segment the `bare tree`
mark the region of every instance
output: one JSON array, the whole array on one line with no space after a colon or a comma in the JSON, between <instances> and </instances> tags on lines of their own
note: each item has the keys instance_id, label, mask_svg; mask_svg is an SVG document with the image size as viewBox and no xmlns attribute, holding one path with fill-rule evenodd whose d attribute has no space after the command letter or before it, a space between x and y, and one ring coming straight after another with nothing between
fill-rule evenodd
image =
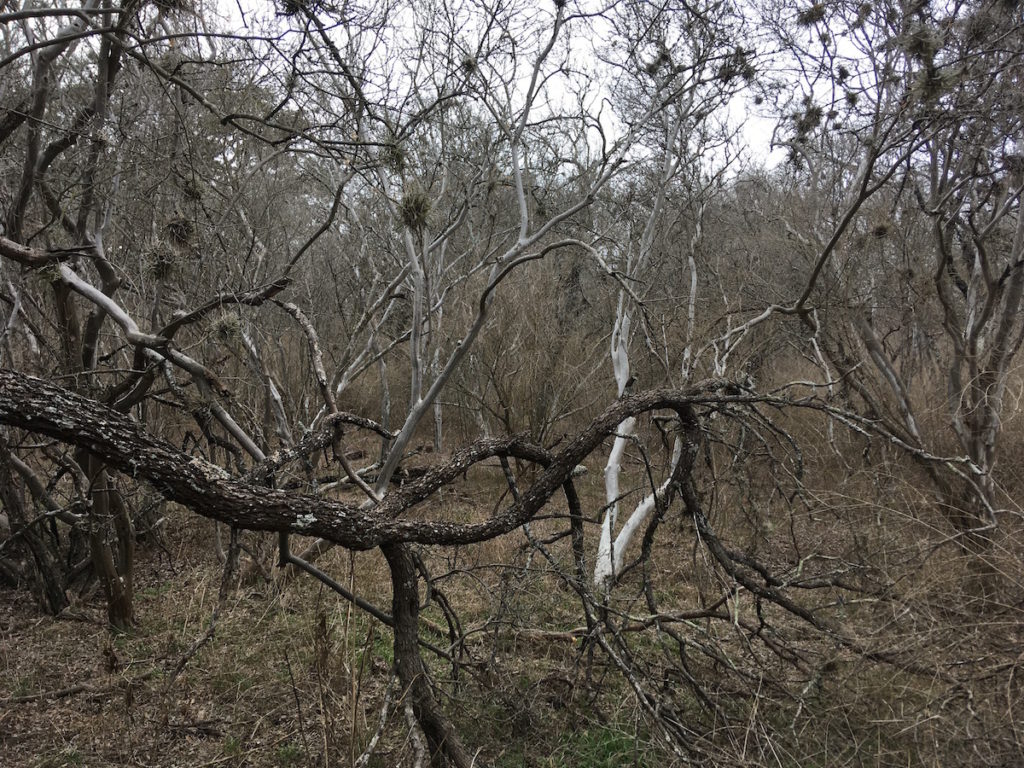
<instances>
[{"instance_id":1,"label":"bare tree","mask_svg":"<svg viewBox=\"0 0 1024 768\"><path fill-rule=\"evenodd\" d=\"M860 13L847 22L853 37L868 54L871 70L842 56L842 49L825 44L834 58L831 68L820 75L835 95L831 112L810 97L796 122L795 157L807 161L812 178L824 181L827 155L811 149L811 136L840 154L851 146L838 135L870 129L873 139L861 156L869 157L882 145L890 155L878 154L892 186L876 192L879 201L860 212L850 208L848 235L830 240L816 236L821 255L815 273L830 290L840 289L858 309L839 325L839 313L821 313L821 346L836 372L856 389L866 409L918 450L944 443L920 422L926 406L913 380L921 339L931 339L926 352L944 371L947 418L970 469L951 472L927 462L924 467L935 486L939 501L968 549L981 552L990 546L999 507L996 474L998 432L1010 368L1020 345L1021 274L1019 213L1020 189L1016 142L1020 125L1016 108L1003 108L1020 75L1019 25L994 5L980 4L948 9L925 7L905 13ZM893 285L903 286L901 301L917 305L914 318L881 307ZM899 72L899 89L881 100L883 78ZM822 30L825 18L805 17L803 26ZM880 190L866 179L851 189ZM809 306L815 294L810 284L801 306ZM869 115L862 105L874 96L875 107ZM921 226L920 212L932 219L930 227ZM886 40L884 59L877 59L881 40ZM851 184L839 175L830 184ZM818 333L816 319L808 324Z\"/></svg>"},{"instance_id":2,"label":"bare tree","mask_svg":"<svg viewBox=\"0 0 1024 768\"><path fill-rule=\"evenodd\" d=\"M681 762L827 761L833 726L805 739L804 723L836 713L852 743L864 743L853 705L817 698L838 665L869 678L897 675L931 713L995 694L1006 652L979 673L930 629L900 640L921 611L938 613L916 576L911 535L889 544L880 511L873 529L829 503L830 485L858 480L873 452L911 460L933 483L970 551L984 554L999 516L998 436L1021 339L1022 292L1017 30L1001 7L909 8L856 4L767 10L773 52L754 52L742 8L725 4L556 2L538 9L482 3L282 3L273 9L247 10L245 29L220 28L189 5L84 4L81 8L4 11L0 175L3 182L0 489L10 531L0 543L0 579L33 582L48 611L59 613L89 573L105 588L111 626L130 628L136 534L148 525L145 488L231 529L230 564L240 541L259 571L273 539L279 565L313 577L392 630L397 691L435 764L480 764L451 713L471 639L507 632L578 644L573 662L588 698L633 704L651 739ZM789 165L771 174L739 167L731 110L738 93L756 84L784 114L776 141L790 150ZM503 538L524 542L478 570L499 575L501 598L481 626L466 630L444 584L467 576L458 550ZM389 607L339 582L322 552L379 550L391 590ZM955 445L922 420L915 366L927 355L944 366ZM514 581L540 572L569 628L538 627L512 615ZM455 515L439 501L451 486L494 470L471 508ZM928 714L907 753L925 754L944 723ZM421 632L425 607L438 607L448 626L441 645ZM607 456L603 488L578 480L581 465ZM486 410L453 428L453 402ZM598 370L609 346L615 389L602 386ZM425 652L453 670L449 688ZM912 319L901 307L929 287Z\"/></svg>"},{"instance_id":3,"label":"bare tree","mask_svg":"<svg viewBox=\"0 0 1024 768\"><path fill-rule=\"evenodd\" d=\"M640 145L652 155L653 178L637 190L634 199L625 200L615 219L641 205L647 213L624 238L609 232L608 242L599 246L601 263L621 280L611 338L611 358L618 397L631 392L636 378L630 364L630 350L637 332L643 335L648 350L662 345L637 289L657 274L650 262L679 255L655 255L682 218L692 216L685 256L689 276L684 349L664 349L661 364L668 380L688 382L692 368L697 284L696 250L701 238L703 208L728 163L729 127L718 122L740 85L750 82L756 75L751 51L744 49L741 20L706 8L652 8L642 5L625 5L617 22L624 28L623 37L638 40L625 61L617 62L622 79L620 102L627 108L635 105L636 96L650 90L670 89L671 95L659 117L657 133L651 129ZM595 585L606 590L624 564L626 549L660 504L671 486L671 467L664 482L642 498L613 541L621 498L620 475L625 451L634 438L635 421L621 424L604 470L606 507L594 575ZM682 442L674 437L670 466L681 460ZM636 319L642 322L638 331L633 328Z\"/></svg>"}]
</instances>

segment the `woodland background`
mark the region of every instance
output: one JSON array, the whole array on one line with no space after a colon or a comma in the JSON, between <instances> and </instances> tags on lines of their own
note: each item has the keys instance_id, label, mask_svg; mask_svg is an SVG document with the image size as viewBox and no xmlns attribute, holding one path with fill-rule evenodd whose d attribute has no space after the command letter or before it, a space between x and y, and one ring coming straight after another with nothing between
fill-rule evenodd
<instances>
[{"instance_id":1,"label":"woodland background","mask_svg":"<svg viewBox=\"0 0 1024 768\"><path fill-rule=\"evenodd\" d=\"M1018 765L1024 762L1021 422L1024 271L1024 12L1015 0L804 3L628 0L531 3L286 0L246 8L189 0L4 3L0 4L0 754L5 765L613 766Z\"/></svg>"}]
</instances>

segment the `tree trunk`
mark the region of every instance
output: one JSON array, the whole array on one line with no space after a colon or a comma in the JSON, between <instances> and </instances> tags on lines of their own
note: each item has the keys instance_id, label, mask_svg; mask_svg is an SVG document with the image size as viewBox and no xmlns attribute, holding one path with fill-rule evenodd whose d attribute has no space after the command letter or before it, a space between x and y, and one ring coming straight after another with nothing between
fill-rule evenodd
<instances>
[{"instance_id":1,"label":"tree trunk","mask_svg":"<svg viewBox=\"0 0 1024 768\"><path fill-rule=\"evenodd\" d=\"M411 547L403 544L393 544L380 547L390 567L393 592L392 614L394 622L394 654L396 670L405 697L411 701L414 714L428 740L432 764L438 768L447 764L462 768L470 768L473 762L463 746L453 726L433 696L426 669L419 652L418 635L418 622L419 602L418 579Z\"/></svg>"},{"instance_id":2,"label":"tree trunk","mask_svg":"<svg viewBox=\"0 0 1024 768\"><path fill-rule=\"evenodd\" d=\"M118 631L128 631L134 624L133 599L134 531L128 510L101 460L90 454L81 456L87 476L91 482L91 498L89 528L90 549L94 570L102 585L107 599L108 619L111 627Z\"/></svg>"},{"instance_id":3,"label":"tree trunk","mask_svg":"<svg viewBox=\"0 0 1024 768\"><path fill-rule=\"evenodd\" d=\"M58 614L69 605L66 589L66 578L59 556L51 547L41 532L40 526L36 523L25 529L31 521L26 512L20 489L16 484L11 472L9 463L0 453L0 504L8 516L11 535L18 535L31 556L34 565L33 574L37 594L47 611L54 615Z\"/></svg>"}]
</instances>

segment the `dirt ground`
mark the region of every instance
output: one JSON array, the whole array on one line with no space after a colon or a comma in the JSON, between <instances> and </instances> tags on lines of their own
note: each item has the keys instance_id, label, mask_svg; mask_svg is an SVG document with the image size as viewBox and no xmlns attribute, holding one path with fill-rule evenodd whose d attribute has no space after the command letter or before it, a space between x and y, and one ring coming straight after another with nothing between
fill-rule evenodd
<instances>
[{"instance_id":1,"label":"dirt ground","mask_svg":"<svg viewBox=\"0 0 1024 768\"><path fill-rule=\"evenodd\" d=\"M0 590L0 764L6 768L76 766L266 766L323 765L325 753L345 765L358 756L377 728L389 664L390 640L362 614L349 612L347 606L308 580L296 580L282 593L265 583L232 589L219 609L214 636L207 638L222 572L212 549L178 543L177 553L152 547L138 553L135 632L114 636L105 626L103 595L92 595L56 618L44 614L28 593ZM372 764L392 764L391 746L382 744ZM193 518L195 539L208 539L212 527ZM206 637L199 650L184 663L190 649Z\"/></svg>"}]
</instances>

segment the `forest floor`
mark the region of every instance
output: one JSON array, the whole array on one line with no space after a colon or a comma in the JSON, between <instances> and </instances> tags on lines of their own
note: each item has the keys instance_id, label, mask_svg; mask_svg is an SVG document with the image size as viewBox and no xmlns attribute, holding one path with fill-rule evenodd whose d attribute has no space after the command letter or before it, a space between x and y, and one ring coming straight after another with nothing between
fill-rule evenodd
<instances>
[{"instance_id":1,"label":"forest floor","mask_svg":"<svg viewBox=\"0 0 1024 768\"><path fill-rule=\"evenodd\" d=\"M352 619L340 603L305 580L297 580L281 592L269 583L230 590L219 609L214 633L175 675L192 646L206 636L218 598L221 570L212 546L183 548L171 554L154 547L142 550L137 565L136 598L137 627L129 634L112 634L106 627L102 596L94 596L54 618L42 614L28 593L0 592L0 762L5 766L283 766L316 764L309 758L324 748L313 739L312 718L320 718L322 687L329 683L332 703L355 711L363 727L376 728L379 683L386 684L386 651L379 639L367 649L339 648L336 638L321 636ZM354 706L346 700L349 686L339 693L337 676L352 669L353 662L361 666L361 690ZM189 523L201 538L211 539L212 524L192 518ZM322 669L319 645L327 643L330 669ZM322 738L338 738L324 721ZM362 637L368 622L360 616Z\"/></svg>"},{"instance_id":2,"label":"forest floor","mask_svg":"<svg viewBox=\"0 0 1024 768\"><path fill-rule=\"evenodd\" d=\"M392 677L391 630L310 578L237 577L220 598L222 577L213 523L167 504L165 535L138 548L134 631L116 635L107 629L103 596L93 589L58 617L45 615L29 593L0 590L0 767L137 766L163 768L414 765L419 746ZM826 591L812 595L820 615L836 617L857 653L776 608L733 595L726 621L677 624L687 635L689 666L728 723L696 706L688 711L732 758L714 765L873 766L968 764L1003 766L1024 765L1024 653L1024 604L1020 598L1020 531L1008 532L1001 555L1006 589L982 604L963 587L969 571L953 545L927 546L926 518L903 518L855 504L840 512L829 496L775 527L760 507L755 518L724 514L714 522L738 541L756 528L764 560L776 574L792 568L785 542L796 536L809 551L830 552L849 569L863 550L887 561L889 584L884 594L833 600ZM445 600L456 607L464 641L453 664L423 649L443 705L481 766L548 768L672 765L623 678L605 656L583 645L578 598L520 531L475 547L423 552L423 564L436 579L436 590L423 614L421 639L438 648L450 647ZM665 610L689 610L721 591L723 582L704 568L694 535L676 509L656 540L649 584ZM629 618L646 612L636 568L614 609L631 628L627 645L657 694L686 705L685 686L672 677L684 648ZM390 590L386 565L378 552L352 553L336 549L318 563L349 589L389 613ZM501 496L500 470L447 490L421 513L456 520L490 513ZM531 530L566 570L571 564L565 518L555 501ZM273 560L274 537L245 534L245 542L267 569ZM600 509L600 477L580 483L589 509Z\"/></svg>"},{"instance_id":3,"label":"forest floor","mask_svg":"<svg viewBox=\"0 0 1024 768\"><path fill-rule=\"evenodd\" d=\"M0 590L0 767L55 768L66 766L280 766L354 766L379 729L382 733L366 766L389 766L414 763L417 746L391 676L391 630L304 575L282 584L256 575L236 580L218 601L223 569L216 555L214 524L169 505L165 540L140 546L137 554L135 592L136 627L130 633L114 634L106 626L104 597L95 588L58 617L46 615L26 591ZM573 764L569 754L588 749L600 751L598 765L616 765L618 753L637 755L635 741L615 731L592 740L572 694L579 658L577 638L565 632L511 634L497 643L488 617L473 625L473 613L492 618L502 590L501 577L477 577L480 595L464 589L458 595L464 632L478 645L463 655L470 663L459 669L427 659L447 690L465 694L447 697L443 704L472 745L488 745L479 754L480 764L559 766ZM320 559L320 565L359 595L390 612L387 567L379 553L334 550ZM526 590L543 603L532 617L556 627L571 624L572 601L544 575L515 585L518 600ZM519 545L496 541L467 552L448 553L440 564L471 572L503 560ZM424 612L425 639L446 647L444 615L435 607ZM245 540L266 564L273 561L273 537L245 534ZM461 515L479 500L463 493L444 501L448 515ZM549 740L528 762L523 754L539 745L531 725L543 716ZM557 618L558 603L569 603L567 618ZM243 554L241 573L252 561ZM451 685L456 672L465 683ZM215 632L208 632L216 609Z\"/></svg>"}]
</instances>

